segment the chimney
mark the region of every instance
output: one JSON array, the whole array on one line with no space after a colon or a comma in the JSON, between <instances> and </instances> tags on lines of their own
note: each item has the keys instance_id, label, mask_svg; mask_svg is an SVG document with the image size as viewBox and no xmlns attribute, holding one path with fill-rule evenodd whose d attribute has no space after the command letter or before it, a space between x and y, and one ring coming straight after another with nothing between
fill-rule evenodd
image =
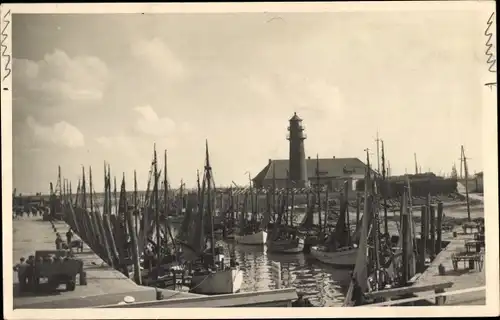
<instances>
[{"instance_id":1,"label":"chimney","mask_svg":"<svg viewBox=\"0 0 500 320\"><path fill-rule=\"evenodd\" d=\"M332 159L335 159L337 157L333 156Z\"/></svg>"},{"instance_id":2,"label":"chimney","mask_svg":"<svg viewBox=\"0 0 500 320\"><path fill-rule=\"evenodd\" d=\"M272 159L268 159L268 162L269 164L272 163Z\"/></svg>"},{"instance_id":3,"label":"chimney","mask_svg":"<svg viewBox=\"0 0 500 320\"><path fill-rule=\"evenodd\" d=\"M312 157L308 156L308 160L312 159L310 158Z\"/></svg>"}]
</instances>

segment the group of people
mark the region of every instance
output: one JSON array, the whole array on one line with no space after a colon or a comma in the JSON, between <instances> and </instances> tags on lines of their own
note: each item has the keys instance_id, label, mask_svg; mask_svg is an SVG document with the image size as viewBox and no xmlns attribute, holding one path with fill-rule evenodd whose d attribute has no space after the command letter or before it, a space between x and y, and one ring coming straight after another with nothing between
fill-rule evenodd
<instances>
[{"instance_id":1,"label":"group of people","mask_svg":"<svg viewBox=\"0 0 500 320\"><path fill-rule=\"evenodd\" d=\"M26 217L35 217L40 216L43 214L43 210L38 209L40 208L33 207L30 209L26 210L23 208L15 208L13 214L13 218L17 219L19 218L23 218L26 213Z\"/></svg>"},{"instance_id":2,"label":"group of people","mask_svg":"<svg viewBox=\"0 0 500 320\"><path fill-rule=\"evenodd\" d=\"M83 245L82 247L83 242L80 240L73 240L74 234L72 228L70 227L66 233L66 243L62 238L60 234L61 233L56 233L56 241L55 239L56 250L61 250L65 249L72 251L73 248L79 248L81 252L83 249Z\"/></svg>"}]
</instances>

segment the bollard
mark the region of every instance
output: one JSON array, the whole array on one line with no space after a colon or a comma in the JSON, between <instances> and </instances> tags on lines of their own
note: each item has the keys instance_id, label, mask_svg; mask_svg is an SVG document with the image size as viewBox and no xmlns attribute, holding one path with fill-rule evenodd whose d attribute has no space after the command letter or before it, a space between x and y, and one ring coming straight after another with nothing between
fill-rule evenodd
<instances>
[{"instance_id":1,"label":"bollard","mask_svg":"<svg viewBox=\"0 0 500 320\"><path fill-rule=\"evenodd\" d=\"M162 292L158 290L159 289L155 287L156 295L156 300L163 300L164 297Z\"/></svg>"},{"instance_id":2,"label":"bollard","mask_svg":"<svg viewBox=\"0 0 500 320\"><path fill-rule=\"evenodd\" d=\"M439 275L441 275L441 276L445 275L445 268L441 263L438 267Z\"/></svg>"},{"instance_id":3,"label":"bollard","mask_svg":"<svg viewBox=\"0 0 500 320\"><path fill-rule=\"evenodd\" d=\"M438 296L440 297L435 297L435 304L438 305L444 305L446 301L446 296ZM436 289L435 292L437 294L443 293L445 292L444 289Z\"/></svg>"},{"instance_id":4,"label":"bollard","mask_svg":"<svg viewBox=\"0 0 500 320\"><path fill-rule=\"evenodd\" d=\"M87 280L86 273L85 271L81 271L80 273L79 284L82 285L87 285Z\"/></svg>"}]
</instances>

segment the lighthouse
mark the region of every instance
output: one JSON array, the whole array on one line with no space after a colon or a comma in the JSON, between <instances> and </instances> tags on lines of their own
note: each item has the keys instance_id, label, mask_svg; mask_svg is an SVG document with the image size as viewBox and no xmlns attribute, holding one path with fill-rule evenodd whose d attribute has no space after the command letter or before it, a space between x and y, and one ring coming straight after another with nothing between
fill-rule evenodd
<instances>
[{"instance_id":1,"label":"lighthouse","mask_svg":"<svg viewBox=\"0 0 500 320\"><path fill-rule=\"evenodd\" d=\"M306 160L304 148L304 141L306 137L302 123L302 119L298 117L295 112L293 116L289 121L288 133L287 138L289 141L289 169L288 167L289 178L294 188L301 188L309 186L306 163Z\"/></svg>"}]
</instances>

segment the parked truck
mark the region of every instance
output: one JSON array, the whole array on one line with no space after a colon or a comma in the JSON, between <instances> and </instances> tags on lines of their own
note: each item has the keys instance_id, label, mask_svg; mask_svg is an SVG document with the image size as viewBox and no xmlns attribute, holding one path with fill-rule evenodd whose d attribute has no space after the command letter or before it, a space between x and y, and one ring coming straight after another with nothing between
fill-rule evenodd
<instances>
[{"instance_id":1,"label":"parked truck","mask_svg":"<svg viewBox=\"0 0 500 320\"><path fill-rule=\"evenodd\" d=\"M82 273L83 269L83 261L70 256L67 250L41 250L35 252L35 268L34 273L35 279L35 288L39 287L40 281L41 279L46 278L50 289L53 290L57 289L61 284L65 284L68 291L74 291L76 286L76 275Z\"/></svg>"}]
</instances>

